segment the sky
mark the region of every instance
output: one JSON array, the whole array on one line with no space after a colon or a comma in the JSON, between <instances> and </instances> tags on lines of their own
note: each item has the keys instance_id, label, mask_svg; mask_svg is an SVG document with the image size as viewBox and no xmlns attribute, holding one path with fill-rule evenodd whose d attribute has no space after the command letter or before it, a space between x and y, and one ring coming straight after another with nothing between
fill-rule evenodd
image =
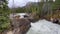
<instances>
[{"instance_id":1,"label":"sky","mask_svg":"<svg viewBox=\"0 0 60 34\"><path fill-rule=\"evenodd\" d=\"M22 7L25 6L28 2L38 2L38 0L14 0L14 3L13 3L13 0L10 0L8 1L8 5L9 7L14 7L15 6L15 7ZM13 5L14 4L14 5Z\"/></svg>"},{"instance_id":2,"label":"sky","mask_svg":"<svg viewBox=\"0 0 60 34\"><path fill-rule=\"evenodd\" d=\"M42 0L14 0L14 2L13 4L13 0L9 0L8 3L8 5L10 8L15 7L21 7L25 6L28 2L38 2Z\"/></svg>"}]
</instances>

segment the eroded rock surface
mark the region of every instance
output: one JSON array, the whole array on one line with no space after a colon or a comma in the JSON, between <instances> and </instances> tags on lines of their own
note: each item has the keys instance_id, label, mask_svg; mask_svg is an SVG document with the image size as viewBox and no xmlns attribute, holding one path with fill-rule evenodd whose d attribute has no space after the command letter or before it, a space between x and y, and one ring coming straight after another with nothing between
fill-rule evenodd
<instances>
[{"instance_id":1,"label":"eroded rock surface","mask_svg":"<svg viewBox=\"0 0 60 34\"><path fill-rule=\"evenodd\" d=\"M31 25L30 26L30 21L26 19L13 19L11 25L12 23L13 34L25 34L27 32Z\"/></svg>"}]
</instances>

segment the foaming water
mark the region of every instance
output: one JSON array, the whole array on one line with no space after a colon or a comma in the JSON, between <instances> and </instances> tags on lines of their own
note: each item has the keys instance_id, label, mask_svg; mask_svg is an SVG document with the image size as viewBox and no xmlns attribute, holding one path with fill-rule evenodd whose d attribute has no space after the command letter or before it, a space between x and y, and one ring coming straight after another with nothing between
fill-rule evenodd
<instances>
[{"instance_id":1,"label":"foaming water","mask_svg":"<svg viewBox=\"0 0 60 34\"><path fill-rule=\"evenodd\" d=\"M55 24L44 19L42 20L40 20L35 23L31 23L31 27L27 33L28 34L60 34L60 25L56 24Z\"/></svg>"}]
</instances>

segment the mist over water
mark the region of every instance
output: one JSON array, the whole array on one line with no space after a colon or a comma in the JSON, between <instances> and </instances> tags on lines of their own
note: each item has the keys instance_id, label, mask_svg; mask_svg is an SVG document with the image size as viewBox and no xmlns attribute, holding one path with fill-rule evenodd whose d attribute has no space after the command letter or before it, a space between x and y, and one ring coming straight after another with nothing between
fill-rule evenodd
<instances>
[{"instance_id":1,"label":"mist over water","mask_svg":"<svg viewBox=\"0 0 60 34\"><path fill-rule=\"evenodd\" d=\"M60 25L56 24L55 24L44 19L45 20L40 20L35 23L31 23L31 27L27 33L28 34L60 34Z\"/></svg>"}]
</instances>

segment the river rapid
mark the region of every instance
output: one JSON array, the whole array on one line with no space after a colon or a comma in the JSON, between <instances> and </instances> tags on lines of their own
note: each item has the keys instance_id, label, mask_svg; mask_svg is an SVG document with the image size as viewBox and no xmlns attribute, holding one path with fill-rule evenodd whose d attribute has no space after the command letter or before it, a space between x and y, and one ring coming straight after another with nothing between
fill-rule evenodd
<instances>
[{"instance_id":1,"label":"river rapid","mask_svg":"<svg viewBox=\"0 0 60 34\"><path fill-rule=\"evenodd\" d=\"M31 23L31 27L27 33L25 34L60 34L60 25L56 24L55 24L44 19L42 20L40 20L34 23Z\"/></svg>"}]
</instances>

